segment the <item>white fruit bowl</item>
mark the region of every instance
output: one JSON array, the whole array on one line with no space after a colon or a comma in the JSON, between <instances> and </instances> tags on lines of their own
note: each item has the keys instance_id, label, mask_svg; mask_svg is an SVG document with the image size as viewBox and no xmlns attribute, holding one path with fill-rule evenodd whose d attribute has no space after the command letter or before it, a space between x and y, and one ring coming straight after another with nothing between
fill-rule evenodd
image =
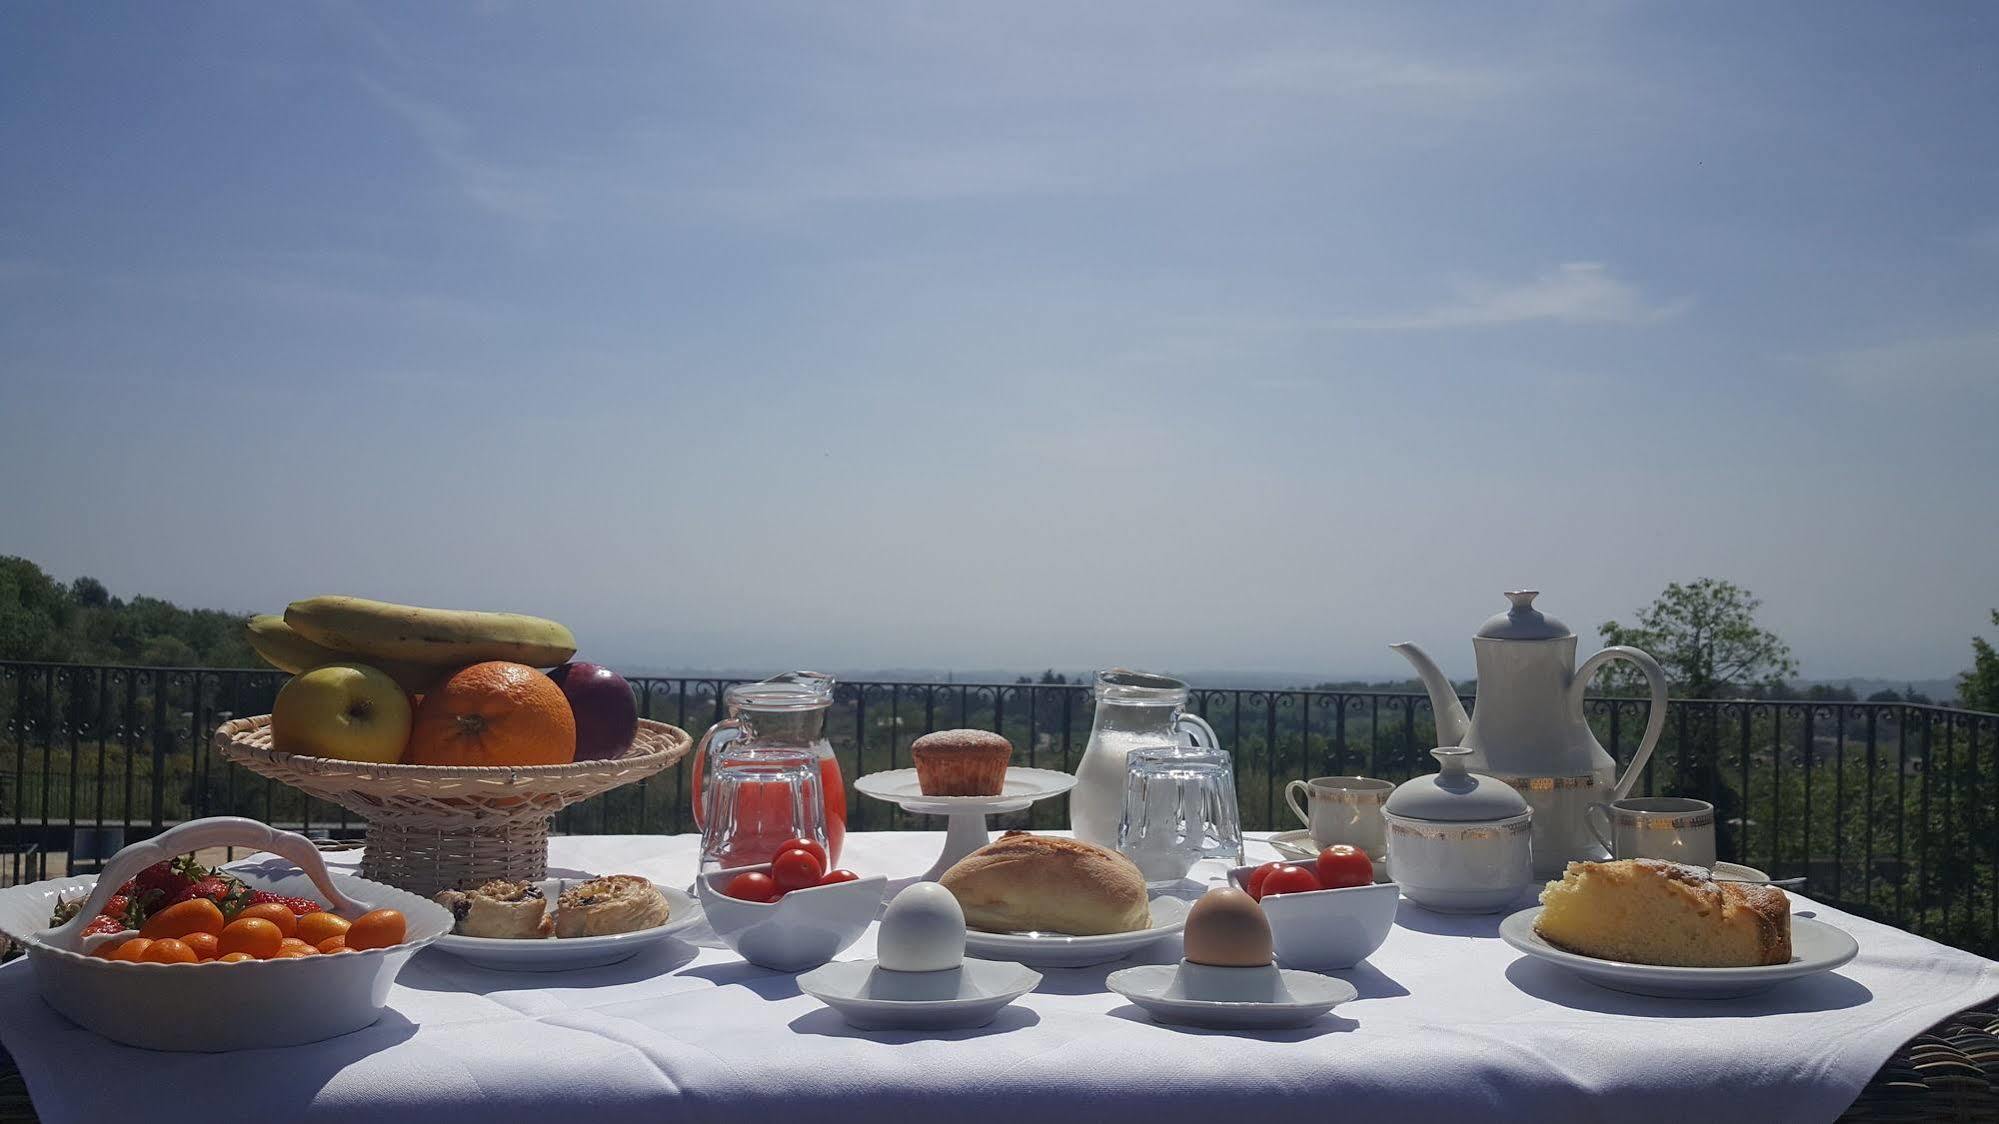
<instances>
[{"instance_id":1,"label":"white fruit bowl","mask_svg":"<svg viewBox=\"0 0 1999 1124\"><path fill-rule=\"evenodd\" d=\"M1266 896L1259 902L1270 925L1277 960L1286 967L1315 971L1350 969L1380 948L1392 929L1400 897L1399 885L1391 882ZM1230 879L1246 893L1255 865L1232 868Z\"/></svg>"},{"instance_id":2,"label":"white fruit bowl","mask_svg":"<svg viewBox=\"0 0 1999 1124\"><path fill-rule=\"evenodd\" d=\"M793 891L773 903L749 902L721 893L731 878L747 871L769 871L768 863L703 874L696 880L698 896L715 935L750 963L780 971L795 972L821 965L856 942L881 911L887 878L880 874L851 881Z\"/></svg>"},{"instance_id":3,"label":"white fruit bowl","mask_svg":"<svg viewBox=\"0 0 1999 1124\"><path fill-rule=\"evenodd\" d=\"M154 1050L212 1052L313 1042L367 1027L381 1018L392 982L413 954L451 930L451 914L433 902L376 882L327 872L310 840L245 819L226 817L189 822L119 852L99 877L81 876L0 889L0 930L24 947L43 1000L70 1020L113 1041ZM253 888L293 896L321 898L350 918L359 907L399 909L407 922L406 941L393 947L297 958L236 963L164 964L115 962L87 955L87 950L131 935L74 939L119 883L154 861L203 848L228 845L271 849L305 868L303 872L274 878L254 871L231 871ZM46 925L58 901L90 894L76 921L56 930Z\"/></svg>"}]
</instances>

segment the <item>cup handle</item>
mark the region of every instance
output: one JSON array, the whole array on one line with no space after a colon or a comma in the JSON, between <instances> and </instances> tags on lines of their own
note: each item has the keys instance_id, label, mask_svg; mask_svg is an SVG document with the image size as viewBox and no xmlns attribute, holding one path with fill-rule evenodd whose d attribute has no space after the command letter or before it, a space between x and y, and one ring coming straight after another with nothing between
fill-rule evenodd
<instances>
[{"instance_id":1,"label":"cup handle","mask_svg":"<svg viewBox=\"0 0 1999 1124\"><path fill-rule=\"evenodd\" d=\"M1601 802L1593 802L1586 807L1584 814L1585 826L1613 859L1617 857L1613 840L1607 836L1605 831L1599 829L1594 817L1600 814L1603 818L1606 830L1610 825L1610 813L1608 804Z\"/></svg>"},{"instance_id":2,"label":"cup handle","mask_svg":"<svg viewBox=\"0 0 1999 1124\"><path fill-rule=\"evenodd\" d=\"M1285 785L1284 794L1285 803L1298 817L1303 825L1309 829L1311 821L1309 810L1302 806L1298 794L1302 792L1309 792L1309 784L1301 780L1292 780Z\"/></svg>"}]
</instances>

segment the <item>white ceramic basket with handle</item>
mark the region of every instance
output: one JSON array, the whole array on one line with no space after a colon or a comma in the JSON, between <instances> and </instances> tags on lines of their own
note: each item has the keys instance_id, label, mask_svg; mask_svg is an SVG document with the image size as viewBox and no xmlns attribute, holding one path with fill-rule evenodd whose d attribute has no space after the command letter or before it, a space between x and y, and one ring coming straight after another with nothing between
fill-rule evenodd
<instances>
[{"instance_id":1,"label":"white ceramic basket with handle","mask_svg":"<svg viewBox=\"0 0 1999 1124\"><path fill-rule=\"evenodd\" d=\"M373 881L329 873L310 839L245 818L219 817L188 822L121 850L99 874L0 889L0 930L24 947L43 1000L73 1022L115 1041L156 1050L211 1052L312 1042L363 1028L380 1020L392 981L413 954L451 930L451 914L432 901ZM119 885L148 866L196 850L227 846L267 850L297 865L301 872L277 877L256 871L231 871L254 889L325 900L332 911L351 919L376 908L396 909L406 917L406 941L391 947L308 957L234 963L166 964L117 962L87 955L101 944L128 939L132 934L81 935ZM86 903L68 923L53 929L46 925L58 902L88 892Z\"/></svg>"}]
</instances>

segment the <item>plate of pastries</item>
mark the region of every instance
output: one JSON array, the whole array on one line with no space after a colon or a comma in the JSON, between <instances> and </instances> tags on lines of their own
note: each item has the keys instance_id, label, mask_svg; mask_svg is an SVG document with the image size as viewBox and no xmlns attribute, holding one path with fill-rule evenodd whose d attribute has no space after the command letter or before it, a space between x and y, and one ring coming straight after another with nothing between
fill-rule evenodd
<instances>
[{"instance_id":1,"label":"plate of pastries","mask_svg":"<svg viewBox=\"0 0 1999 1124\"><path fill-rule=\"evenodd\" d=\"M1074 839L1011 831L953 865L938 881L957 898L967 921L967 953L981 958L1052 967L1086 966L1117 960L1184 929L1190 905L1179 897L1149 895L1145 877L1129 858L1106 848Z\"/></svg>"},{"instance_id":2,"label":"plate of pastries","mask_svg":"<svg viewBox=\"0 0 1999 1124\"><path fill-rule=\"evenodd\" d=\"M454 929L435 943L439 949L484 967L515 971L559 971L613 964L631 957L649 945L695 924L703 917L699 902L680 890L658 886L640 875L619 874L584 879L498 880L465 889L442 891L433 899L453 914Z\"/></svg>"},{"instance_id":3,"label":"plate of pastries","mask_svg":"<svg viewBox=\"0 0 1999 1124\"><path fill-rule=\"evenodd\" d=\"M1854 959L1859 947L1845 931L1810 918L1792 915L1788 895L1777 887L1715 878L1709 869L1653 859L1569 863L1561 879L1547 883L1538 906L1509 915L1500 925L1501 938L1520 952L1569 970L1600 986L1641 995L1680 998L1729 998L1758 993L1784 981L1831 971Z\"/></svg>"}]
</instances>

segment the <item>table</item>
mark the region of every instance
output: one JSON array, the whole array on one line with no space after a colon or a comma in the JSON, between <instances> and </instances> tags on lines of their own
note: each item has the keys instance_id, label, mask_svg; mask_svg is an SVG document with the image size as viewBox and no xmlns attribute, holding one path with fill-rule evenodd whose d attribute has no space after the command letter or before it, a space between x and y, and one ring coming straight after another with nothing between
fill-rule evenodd
<instances>
[{"instance_id":1,"label":"table","mask_svg":"<svg viewBox=\"0 0 1999 1124\"><path fill-rule=\"evenodd\" d=\"M1859 938L1861 957L1837 973L1724 1004L1645 999L1602 990L1515 954L1495 937L1498 918L1444 918L1404 903L1388 944L1346 977L1362 996L1309 1029L1246 1036L1158 1027L1101 986L1112 966L1045 970L1043 986L984 1030L921 1034L856 1032L797 989L793 977L749 966L725 950L669 942L620 965L554 977L484 971L433 950L416 957L400 978L381 1024L309 1047L220 1055L157 1054L116 1046L69 1024L38 1001L24 964L0 969L0 1039L17 1060L44 1124L98 1121L131 1112L136 1088L176 1091L148 1120L239 1118L265 1120L439 1119L543 1124L570 1114L593 1121L732 1120L892 1122L918 1112L957 1124L1080 1121L1119 1117L1212 1124L1253 1106L1255 1120L1356 1111L1395 1121L1527 1118L1618 1121L1834 1120L1896 1048L1951 1013L1999 995L1999 965L1799 898L1796 904ZM550 859L556 873L633 872L683 886L694 872L693 836L554 838ZM849 835L844 866L906 880L921 872L943 843L941 832ZM1164 941L1146 959L1175 960L1178 942ZM841 958L872 956L872 934Z\"/></svg>"}]
</instances>

